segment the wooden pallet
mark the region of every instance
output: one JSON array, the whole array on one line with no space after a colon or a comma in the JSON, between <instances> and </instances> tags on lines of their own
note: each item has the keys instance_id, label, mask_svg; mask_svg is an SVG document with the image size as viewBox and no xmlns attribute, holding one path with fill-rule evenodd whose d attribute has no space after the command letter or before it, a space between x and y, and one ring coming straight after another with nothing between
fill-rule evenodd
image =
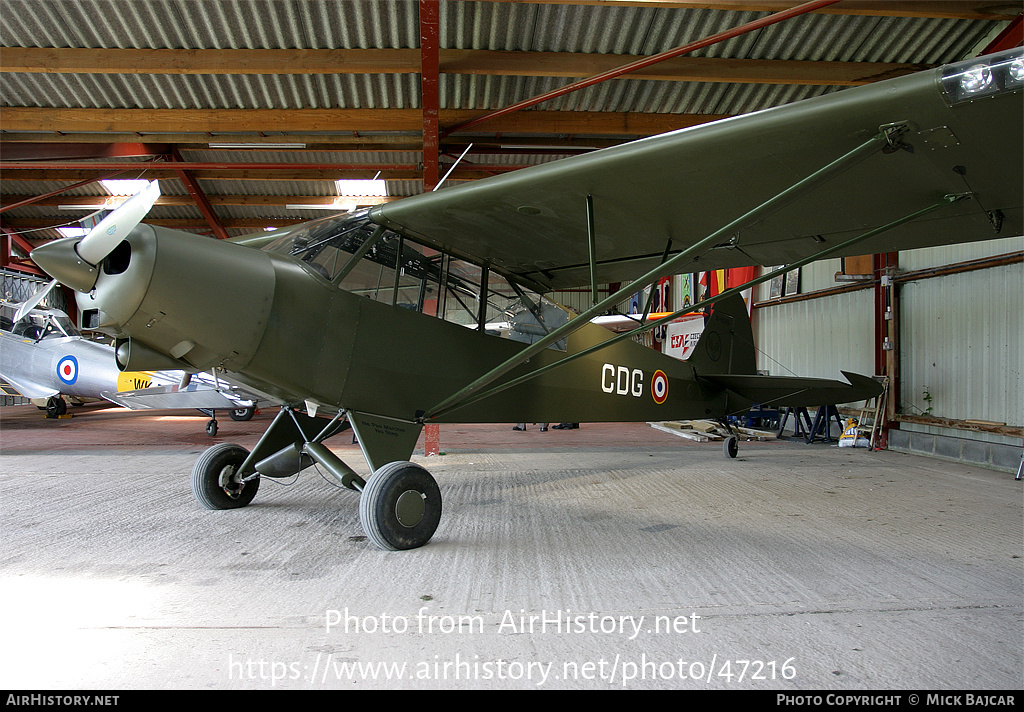
<instances>
[{"instance_id":1,"label":"wooden pallet","mask_svg":"<svg viewBox=\"0 0 1024 712\"><path fill-rule=\"evenodd\" d=\"M726 428L716 421L704 420L687 420L681 421L647 422L650 427L698 442L721 441L730 434ZM776 439L776 432L761 430L733 425L732 429L734 434L748 440L765 440Z\"/></svg>"}]
</instances>

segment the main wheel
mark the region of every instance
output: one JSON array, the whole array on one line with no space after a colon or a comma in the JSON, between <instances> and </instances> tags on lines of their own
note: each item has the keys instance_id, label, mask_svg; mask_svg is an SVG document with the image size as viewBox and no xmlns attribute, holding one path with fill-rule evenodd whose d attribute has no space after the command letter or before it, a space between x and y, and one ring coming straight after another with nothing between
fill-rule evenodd
<instances>
[{"instance_id":1,"label":"main wheel","mask_svg":"<svg viewBox=\"0 0 1024 712\"><path fill-rule=\"evenodd\" d=\"M45 409L48 418L57 418L67 413L67 402L59 395L48 398Z\"/></svg>"},{"instance_id":2,"label":"main wheel","mask_svg":"<svg viewBox=\"0 0 1024 712\"><path fill-rule=\"evenodd\" d=\"M193 467L191 475L192 490L197 500L206 508L215 510L239 508L248 505L256 495L259 485L259 478L242 482L238 476L238 470L249 454L242 446L226 443L222 443L211 447L204 451Z\"/></svg>"},{"instance_id":3,"label":"main wheel","mask_svg":"<svg viewBox=\"0 0 1024 712\"><path fill-rule=\"evenodd\" d=\"M360 503L360 515L364 529L369 538L383 550L405 550L420 547L428 542L437 528L442 512L442 502L439 487L427 470L410 462L399 461L390 463L377 470L369 479L361 494Z\"/></svg>"},{"instance_id":4,"label":"main wheel","mask_svg":"<svg viewBox=\"0 0 1024 712\"><path fill-rule=\"evenodd\" d=\"M249 407L247 408L230 409L230 416L232 420L240 422L248 421L252 419L255 413L255 407Z\"/></svg>"}]
</instances>

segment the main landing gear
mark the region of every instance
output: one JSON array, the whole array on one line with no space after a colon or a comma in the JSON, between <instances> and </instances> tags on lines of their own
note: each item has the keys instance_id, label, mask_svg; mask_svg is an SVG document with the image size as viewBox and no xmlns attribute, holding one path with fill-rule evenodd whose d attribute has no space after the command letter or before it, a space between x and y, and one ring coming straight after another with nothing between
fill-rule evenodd
<instances>
[{"instance_id":1,"label":"main landing gear","mask_svg":"<svg viewBox=\"0 0 1024 712\"><path fill-rule=\"evenodd\" d=\"M191 475L193 493L200 504L209 509L233 509L247 506L256 495L261 477L286 478L313 464L320 465L327 474L346 488L360 492L359 513L365 533L374 544L385 550L407 550L425 545L436 531L442 512L442 497L437 483L426 469L409 461L393 461L378 468L366 481L322 444L322 440L347 428L337 417L314 438L306 438L305 431L311 426L320 427L323 422L284 408L251 453L241 446L223 443L208 448L195 463Z\"/></svg>"}]
</instances>

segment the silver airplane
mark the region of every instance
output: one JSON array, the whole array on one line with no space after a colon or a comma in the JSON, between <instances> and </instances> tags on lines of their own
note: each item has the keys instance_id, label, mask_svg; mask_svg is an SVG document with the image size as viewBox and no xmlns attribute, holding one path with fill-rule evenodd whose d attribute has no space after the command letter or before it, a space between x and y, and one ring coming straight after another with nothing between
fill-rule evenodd
<instances>
[{"instance_id":1,"label":"silver airplane","mask_svg":"<svg viewBox=\"0 0 1024 712\"><path fill-rule=\"evenodd\" d=\"M66 414L68 405L103 399L122 406L132 402L132 407L196 408L211 416L206 428L209 435L217 435L216 409L228 410L233 420L250 420L257 404L254 398L219 379L213 384L209 375L187 376L183 371L123 371L118 368L112 344L85 338L65 312L55 309L25 308L25 304L0 303L0 377L5 383L3 390L6 395L26 397L35 405L46 410L48 417L58 417ZM161 401L161 393L180 393L190 399L166 404ZM144 406L132 401L136 401L148 401Z\"/></svg>"}]
</instances>

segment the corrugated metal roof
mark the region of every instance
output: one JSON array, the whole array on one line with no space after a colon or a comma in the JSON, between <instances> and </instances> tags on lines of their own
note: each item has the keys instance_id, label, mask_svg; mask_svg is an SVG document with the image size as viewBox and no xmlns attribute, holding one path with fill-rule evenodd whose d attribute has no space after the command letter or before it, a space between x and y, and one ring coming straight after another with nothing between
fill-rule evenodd
<instances>
[{"instance_id":1,"label":"corrugated metal roof","mask_svg":"<svg viewBox=\"0 0 1024 712\"><path fill-rule=\"evenodd\" d=\"M421 42L417 0L220 0L211 3L188 0L0 0L0 46L12 47L152 49L415 49ZM180 74L0 72L0 104L5 107L51 107L56 109L249 110L269 109L414 110L422 109L420 74L307 74L299 67L282 67L278 74ZM459 1L439 3L439 44L444 49L592 54L651 55L740 25L768 13L714 9L588 4ZM1002 24L998 20L927 17L888 17L815 13L806 15L696 51L693 56L719 58L932 64L961 59ZM609 112L714 115L745 113L839 90L833 86L664 81L621 78L560 97L534 107L545 112ZM570 83L568 78L441 73L439 84L440 108L484 111L500 108ZM334 164L421 164L419 152L217 152L182 143L183 158L196 163L230 161ZM330 195L330 181L304 180L262 181L200 176L202 188L212 195ZM470 157L479 164L527 165L552 158L525 153ZM15 179L4 175L4 194L25 195L44 191L43 184ZM410 195L423 190L415 181L391 181L391 189ZM165 195L187 195L183 184L168 180ZM195 145L224 134L196 134Z\"/></svg>"}]
</instances>

